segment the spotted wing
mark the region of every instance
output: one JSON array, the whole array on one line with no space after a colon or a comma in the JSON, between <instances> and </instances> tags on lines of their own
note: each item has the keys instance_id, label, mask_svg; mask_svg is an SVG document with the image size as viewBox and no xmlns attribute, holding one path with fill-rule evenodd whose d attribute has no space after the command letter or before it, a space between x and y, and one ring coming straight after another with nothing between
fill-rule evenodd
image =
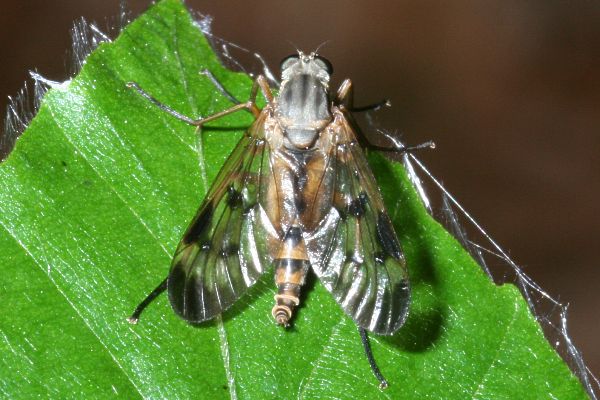
<instances>
[{"instance_id":1,"label":"spotted wing","mask_svg":"<svg viewBox=\"0 0 600 400\"><path fill-rule=\"evenodd\" d=\"M324 175L322 187L331 187L332 206L315 231L307 241L312 268L346 313L362 328L382 335L391 335L402 326L407 316L410 299L409 280L404 258L390 219L386 211L377 185L362 149L356 141L348 122L340 123L339 142L332 147L329 163L330 167Z\"/></svg>"},{"instance_id":2,"label":"spotted wing","mask_svg":"<svg viewBox=\"0 0 600 400\"><path fill-rule=\"evenodd\" d=\"M175 312L189 322L201 322L215 317L234 303L261 275L272 261L266 248L268 239L274 235L273 230L260 203L261 191L269 172L269 155L268 144L263 140L262 125L258 119L245 136L241 139L221 170L209 192L183 237L176 251L168 278L167 285L170 301Z\"/></svg>"}]
</instances>

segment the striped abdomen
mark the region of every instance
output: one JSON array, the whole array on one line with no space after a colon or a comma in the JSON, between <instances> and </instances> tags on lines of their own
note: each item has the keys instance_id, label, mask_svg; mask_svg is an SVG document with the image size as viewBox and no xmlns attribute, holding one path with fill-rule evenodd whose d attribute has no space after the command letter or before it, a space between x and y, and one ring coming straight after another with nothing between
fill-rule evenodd
<instances>
[{"instance_id":1,"label":"striped abdomen","mask_svg":"<svg viewBox=\"0 0 600 400\"><path fill-rule=\"evenodd\" d=\"M277 257L274 261L275 269L275 281L278 290L275 296L275 305L271 313L279 325L288 326L294 310L299 304L299 298L301 287L305 282L305 278L310 265L302 236L302 230L298 227L291 227L286 235L281 248Z\"/></svg>"}]
</instances>

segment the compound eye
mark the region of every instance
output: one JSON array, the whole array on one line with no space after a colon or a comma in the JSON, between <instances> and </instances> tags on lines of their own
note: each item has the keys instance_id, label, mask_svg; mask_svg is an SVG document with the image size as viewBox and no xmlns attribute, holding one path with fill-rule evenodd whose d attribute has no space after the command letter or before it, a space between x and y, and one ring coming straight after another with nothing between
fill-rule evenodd
<instances>
[{"instance_id":1,"label":"compound eye","mask_svg":"<svg viewBox=\"0 0 600 400\"><path fill-rule=\"evenodd\" d=\"M327 71L328 75L332 75L333 73L333 67L330 61L325 58L315 54L314 58L314 62L321 68L322 68Z\"/></svg>"},{"instance_id":2,"label":"compound eye","mask_svg":"<svg viewBox=\"0 0 600 400\"><path fill-rule=\"evenodd\" d=\"M281 71L283 71L290 67L292 65L298 62L300 56L296 53L297 54L293 54L286 57L281 61L280 66Z\"/></svg>"}]
</instances>

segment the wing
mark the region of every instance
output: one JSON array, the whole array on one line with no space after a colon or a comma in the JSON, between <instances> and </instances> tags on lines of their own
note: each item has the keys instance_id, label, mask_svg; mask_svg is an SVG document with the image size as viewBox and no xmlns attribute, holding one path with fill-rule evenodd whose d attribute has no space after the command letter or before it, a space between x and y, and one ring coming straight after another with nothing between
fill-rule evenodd
<instances>
[{"instance_id":1,"label":"wing","mask_svg":"<svg viewBox=\"0 0 600 400\"><path fill-rule=\"evenodd\" d=\"M402 326L407 316L410 299L409 280L404 258L390 219L386 211L377 185L362 149L358 143L348 122L343 118L337 123L338 137L330 152L329 167L323 178L325 188L329 185L332 206L317 228L307 240L310 260L314 271L342 308L360 327L379 334L391 335Z\"/></svg>"},{"instance_id":2,"label":"wing","mask_svg":"<svg viewBox=\"0 0 600 400\"><path fill-rule=\"evenodd\" d=\"M190 322L201 322L212 318L229 307L251 286L255 283L272 261L267 250L267 241L275 234L260 203L261 189L269 175L269 154L268 145L264 139L262 121L259 117L237 145L219 173L209 192L183 237L176 251L168 278L167 285L171 305L178 315Z\"/></svg>"}]
</instances>

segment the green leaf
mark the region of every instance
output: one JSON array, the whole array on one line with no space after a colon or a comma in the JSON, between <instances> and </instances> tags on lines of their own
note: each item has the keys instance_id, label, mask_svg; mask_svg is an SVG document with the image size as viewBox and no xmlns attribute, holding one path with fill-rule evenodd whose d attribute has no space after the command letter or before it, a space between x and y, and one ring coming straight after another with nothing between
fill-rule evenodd
<instances>
[{"instance_id":1,"label":"green leaf","mask_svg":"<svg viewBox=\"0 0 600 400\"><path fill-rule=\"evenodd\" d=\"M391 387L381 392L369 368L356 328L318 281L310 283L293 328L286 331L275 325L270 314L274 291L273 278L268 275L219 320L193 327L173 315L165 295L157 299L134 327L125 321L137 303L166 276L174 249L203 196L242 131L252 120L249 113L238 113L216 122L199 137L193 128L165 114L124 86L133 79L158 99L192 118L222 110L230 105L198 71L208 68L237 98L247 98L251 82L247 76L224 70L183 6L176 0L163 0L131 24L114 43L101 45L88 59L81 73L70 83L47 93L40 111L7 160L0 165L0 266L2 270L0 328L0 395L9 398L236 398L437 399L532 398L581 399L587 397L580 383L548 343L515 286L495 286L453 238L427 214L401 166L375 155L371 158L408 261L414 292L408 323L393 337L370 336L375 356Z\"/></svg>"}]
</instances>

